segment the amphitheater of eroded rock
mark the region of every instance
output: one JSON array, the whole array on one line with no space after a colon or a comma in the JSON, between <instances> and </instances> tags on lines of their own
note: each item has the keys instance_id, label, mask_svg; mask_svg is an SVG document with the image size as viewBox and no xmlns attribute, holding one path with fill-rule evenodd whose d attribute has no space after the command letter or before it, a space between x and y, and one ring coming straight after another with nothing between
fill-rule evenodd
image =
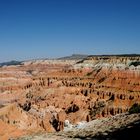
<instances>
[{"instance_id":1,"label":"amphitheater of eroded rock","mask_svg":"<svg viewBox=\"0 0 140 140\"><path fill-rule=\"evenodd\" d=\"M0 138L5 140L14 137L19 137L26 134L31 134L37 132L52 132L64 130L64 124L65 120L69 120L72 125L82 121L86 121L88 122L97 118L110 116L122 113L127 112L134 103L140 103L140 56L134 56L88 56L87 58L80 60L37 60L24 62L20 65L14 66L4 66L0 68Z\"/></svg>"}]
</instances>

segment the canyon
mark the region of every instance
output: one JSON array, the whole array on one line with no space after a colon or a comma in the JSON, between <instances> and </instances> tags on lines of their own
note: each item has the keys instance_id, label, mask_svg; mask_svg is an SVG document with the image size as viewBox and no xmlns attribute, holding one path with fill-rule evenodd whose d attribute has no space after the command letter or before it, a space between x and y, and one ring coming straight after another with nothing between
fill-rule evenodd
<instances>
[{"instance_id":1,"label":"canyon","mask_svg":"<svg viewBox=\"0 0 140 140\"><path fill-rule=\"evenodd\" d=\"M82 122L87 123L106 118L127 113L134 103L140 104L140 55L107 55L99 56L92 55L79 58L73 58L51 59L53 60L46 59L26 61L21 62L19 65L5 65L0 67L0 126L1 124L0 133L0 139L5 140L19 138L23 136L39 133L61 133L66 130L66 120L73 126ZM137 115L136 120L140 120L140 115ZM134 120L129 115L127 118Z\"/></svg>"}]
</instances>

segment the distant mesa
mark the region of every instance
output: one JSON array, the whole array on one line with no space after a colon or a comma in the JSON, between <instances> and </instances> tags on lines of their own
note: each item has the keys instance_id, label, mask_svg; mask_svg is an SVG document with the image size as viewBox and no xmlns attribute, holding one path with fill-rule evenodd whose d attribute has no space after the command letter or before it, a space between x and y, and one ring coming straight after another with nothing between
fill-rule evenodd
<instances>
[{"instance_id":1,"label":"distant mesa","mask_svg":"<svg viewBox=\"0 0 140 140\"><path fill-rule=\"evenodd\" d=\"M112 57L110 56L123 57L140 57L140 54L105 54L101 55L89 55L89 57L104 57L109 56Z\"/></svg>"},{"instance_id":2,"label":"distant mesa","mask_svg":"<svg viewBox=\"0 0 140 140\"><path fill-rule=\"evenodd\" d=\"M17 65L21 65L23 63L21 61L17 61L13 60L11 61L0 63L0 66L4 66Z\"/></svg>"},{"instance_id":3,"label":"distant mesa","mask_svg":"<svg viewBox=\"0 0 140 140\"><path fill-rule=\"evenodd\" d=\"M102 55L93 55L79 54L73 54L69 56L66 56L52 59L55 60L81 60L77 63L79 63L90 57L116 57L114 56L119 57L140 57L140 54L116 54ZM17 65L21 65L24 63L22 62L30 61L45 60L52 60L48 58L41 58L39 59L35 59L23 61L18 61L14 60L6 62L4 62L0 63L0 67L5 66ZM133 63L130 65L139 65L140 62L135 62L137 63ZM103 58L106 59L108 58Z\"/></svg>"},{"instance_id":4,"label":"distant mesa","mask_svg":"<svg viewBox=\"0 0 140 140\"><path fill-rule=\"evenodd\" d=\"M75 60L84 59L90 55L77 54L72 54L71 56L67 56L58 58L58 60Z\"/></svg>"}]
</instances>

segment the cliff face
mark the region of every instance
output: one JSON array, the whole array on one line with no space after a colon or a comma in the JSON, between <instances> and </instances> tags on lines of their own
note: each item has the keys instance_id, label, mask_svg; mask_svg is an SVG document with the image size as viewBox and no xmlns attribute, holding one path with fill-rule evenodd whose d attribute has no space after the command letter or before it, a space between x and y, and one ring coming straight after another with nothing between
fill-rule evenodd
<instances>
[{"instance_id":1,"label":"cliff face","mask_svg":"<svg viewBox=\"0 0 140 140\"><path fill-rule=\"evenodd\" d=\"M5 123L7 128L13 126L22 131L26 130L26 133L37 131L43 131L52 132L59 131L64 129L64 124L65 120L69 120L73 124L83 121L90 121L102 117L106 117L122 113L127 112L131 106L135 103L140 103L140 56L90 56L85 59L81 61L73 60L44 60L25 62L19 66L14 66L4 67L0 68L0 104L1 108L0 115L0 120ZM9 138L11 136L9 133ZM8 107L13 106L15 107Z\"/></svg>"}]
</instances>

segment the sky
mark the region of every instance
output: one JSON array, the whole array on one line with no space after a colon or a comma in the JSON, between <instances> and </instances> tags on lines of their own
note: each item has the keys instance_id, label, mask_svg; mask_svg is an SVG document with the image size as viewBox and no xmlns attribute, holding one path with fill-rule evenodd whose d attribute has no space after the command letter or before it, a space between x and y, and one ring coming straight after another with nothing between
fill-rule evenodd
<instances>
[{"instance_id":1,"label":"sky","mask_svg":"<svg viewBox=\"0 0 140 140\"><path fill-rule=\"evenodd\" d=\"M104 54L124 54L135 53L140 54L140 0L0 0L0 62L8 61L13 60L23 60L43 58L53 58L75 54L87 54L91 55Z\"/></svg>"}]
</instances>

